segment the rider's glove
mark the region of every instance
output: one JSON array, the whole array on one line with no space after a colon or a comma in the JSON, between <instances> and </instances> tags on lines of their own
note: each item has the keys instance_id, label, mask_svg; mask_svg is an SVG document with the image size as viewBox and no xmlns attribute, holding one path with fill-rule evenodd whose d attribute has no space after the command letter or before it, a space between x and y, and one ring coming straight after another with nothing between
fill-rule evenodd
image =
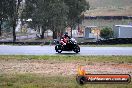
<instances>
[{"instance_id":1,"label":"rider's glove","mask_svg":"<svg viewBox=\"0 0 132 88\"><path fill-rule=\"evenodd\" d=\"M66 45L66 43L62 44L65 45Z\"/></svg>"}]
</instances>

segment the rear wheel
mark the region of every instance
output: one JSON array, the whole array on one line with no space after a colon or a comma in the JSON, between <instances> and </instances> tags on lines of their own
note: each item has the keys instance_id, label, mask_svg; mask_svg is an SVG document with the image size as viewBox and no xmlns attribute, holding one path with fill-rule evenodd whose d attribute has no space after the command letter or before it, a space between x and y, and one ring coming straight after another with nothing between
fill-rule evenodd
<instances>
[{"instance_id":1,"label":"rear wheel","mask_svg":"<svg viewBox=\"0 0 132 88\"><path fill-rule=\"evenodd\" d=\"M61 53L63 51L61 50L57 50L58 53Z\"/></svg>"},{"instance_id":2,"label":"rear wheel","mask_svg":"<svg viewBox=\"0 0 132 88\"><path fill-rule=\"evenodd\" d=\"M56 52L61 53L62 51L62 46L61 45L57 45L56 48Z\"/></svg>"}]
</instances>

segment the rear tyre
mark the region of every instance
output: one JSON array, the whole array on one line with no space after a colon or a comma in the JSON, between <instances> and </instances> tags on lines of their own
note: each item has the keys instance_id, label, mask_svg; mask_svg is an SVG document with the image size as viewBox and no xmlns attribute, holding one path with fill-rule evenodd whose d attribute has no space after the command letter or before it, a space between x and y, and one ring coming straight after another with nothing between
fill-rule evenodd
<instances>
[{"instance_id":1,"label":"rear tyre","mask_svg":"<svg viewBox=\"0 0 132 88\"><path fill-rule=\"evenodd\" d=\"M61 50L57 50L58 53L61 53L63 51Z\"/></svg>"},{"instance_id":2,"label":"rear tyre","mask_svg":"<svg viewBox=\"0 0 132 88\"><path fill-rule=\"evenodd\" d=\"M55 48L56 52L61 53L62 51L62 46L61 45L57 45Z\"/></svg>"}]
</instances>

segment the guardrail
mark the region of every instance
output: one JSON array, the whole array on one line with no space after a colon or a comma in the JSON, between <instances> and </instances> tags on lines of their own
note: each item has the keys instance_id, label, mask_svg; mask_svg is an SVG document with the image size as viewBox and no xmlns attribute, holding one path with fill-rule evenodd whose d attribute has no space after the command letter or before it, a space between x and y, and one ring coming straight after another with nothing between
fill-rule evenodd
<instances>
[{"instance_id":1,"label":"guardrail","mask_svg":"<svg viewBox=\"0 0 132 88\"><path fill-rule=\"evenodd\" d=\"M119 39L115 39L103 40L99 40L95 42L78 42L79 45L85 45L92 44L90 45L94 44L92 45L99 44L99 45L106 44L112 44L110 45L117 44L132 44L132 38L124 38L126 39L122 38L117 38ZM5 41L7 42L0 42L0 44L12 44L15 45L13 44L24 45L53 45L56 43L54 41L48 42L9 42Z\"/></svg>"},{"instance_id":2,"label":"guardrail","mask_svg":"<svg viewBox=\"0 0 132 88\"><path fill-rule=\"evenodd\" d=\"M0 42L0 44L12 44L25 45L49 45L54 43L48 42Z\"/></svg>"}]
</instances>

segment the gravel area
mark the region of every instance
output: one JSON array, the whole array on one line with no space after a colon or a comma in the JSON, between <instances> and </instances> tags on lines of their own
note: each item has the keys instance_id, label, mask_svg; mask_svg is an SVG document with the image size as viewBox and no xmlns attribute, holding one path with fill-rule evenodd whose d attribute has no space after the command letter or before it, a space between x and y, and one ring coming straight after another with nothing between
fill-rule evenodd
<instances>
[{"instance_id":1,"label":"gravel area","mask_svg":"<svg viewBox=\"0 0 132 88\"><path fill-rule=\"evenodd\" d=\"M10 74L14 73L12 74L19 73L32 73L46 75L63 75L61 76L76 75L77 73L77 68L81 65L83 65L87 72L93 74L128 74L132 75L132 63L122 63L106 62L81 62L77 61L67 62L60 61L44 60L0 60L0 74Z\"/></svg>"}]
</instances>

